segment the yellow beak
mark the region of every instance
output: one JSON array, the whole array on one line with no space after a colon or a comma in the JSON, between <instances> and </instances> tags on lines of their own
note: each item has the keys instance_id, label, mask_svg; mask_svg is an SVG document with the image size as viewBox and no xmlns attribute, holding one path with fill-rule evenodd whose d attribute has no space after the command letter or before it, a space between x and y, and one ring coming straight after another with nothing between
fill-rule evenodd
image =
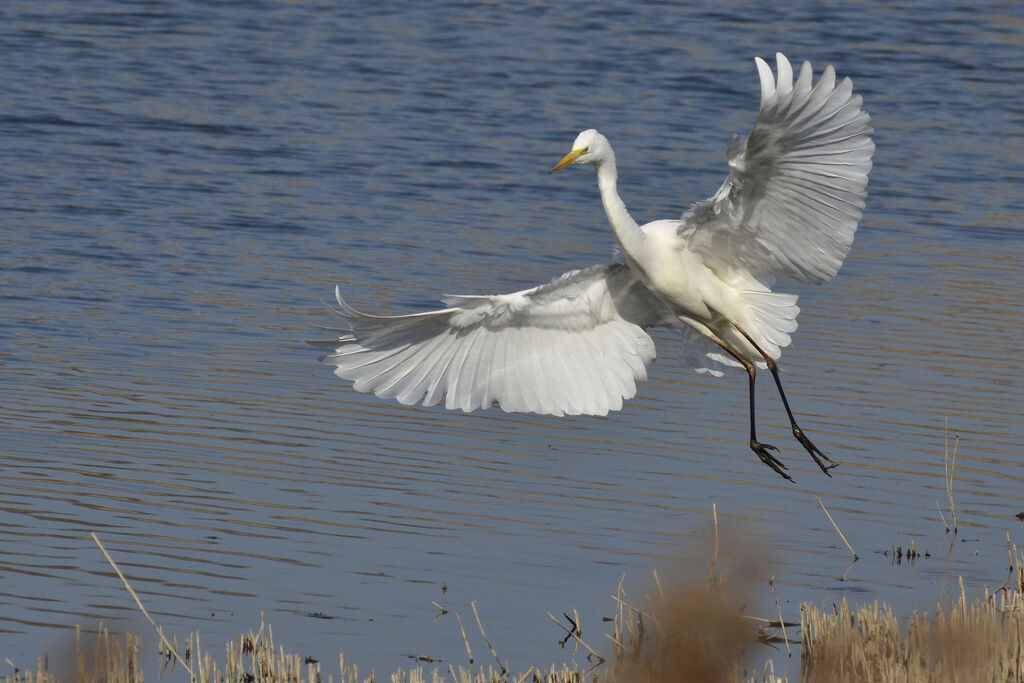
<instances>
[{"instance_id":1,"label":"yellow beak","mask_svg":"<svg viewBox=\"0 0 1024 683\"><path fill-rule=\"evenodd\" d=\"M585 148L575 149L569 153L549 171L549 174L556 172L574 163L578 157L587 152L588 148L584 147Z\"/></svg>"}]
</instances>

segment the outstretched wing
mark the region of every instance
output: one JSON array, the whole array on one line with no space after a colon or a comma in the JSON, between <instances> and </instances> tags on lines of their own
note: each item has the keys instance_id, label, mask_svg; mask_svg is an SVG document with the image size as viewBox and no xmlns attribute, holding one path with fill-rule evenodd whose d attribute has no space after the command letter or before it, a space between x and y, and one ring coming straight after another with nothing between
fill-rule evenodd
<instances>
[{"instance_id":1,"label":"outstretched wing","mask_svg":"<svg viewBox=\"0 0 1024 683\"><path fill-rule=\"evenodd\" d=\"M756 274L783 274L805 282L820 282L833 278L849 251L863 208L874 146L869 114L861 109L862 98L854 93L849 77L837 83L832 65L826 68L814 86L811 63L805 61L794 84L792 68L784 55L777 53L777 80L763 59L756 58L762 90L760 110L748 139L734 138L728 149L730 175L713 197L694 206L684 215L680 235L712 261L717 258L724 264L741 265Z\"/></svg>"},{"instance_id":2,"label":"outstretched wing","mask_svg":"<svg viewBox=\"0 0 1024 683\"><path fill-rule=\"evenodd\" d=\"M446 408L467 411L498 405L507 412L602 415L621 408L623 400L636 395L636 382L646 380L646 365L656 357L653 341L643 329L666 318L664 306L623 263L569 272L545 285L510 294L490 296L448 296L444 300L451 308L409 315L381 317L355 311L336 293L341 314L350 326L340 338L315 344L332 346L333 352L321 358L340 378L353 381L354 389L409 404L435 405L444 398Z\"/></svg>"}]
</instances>

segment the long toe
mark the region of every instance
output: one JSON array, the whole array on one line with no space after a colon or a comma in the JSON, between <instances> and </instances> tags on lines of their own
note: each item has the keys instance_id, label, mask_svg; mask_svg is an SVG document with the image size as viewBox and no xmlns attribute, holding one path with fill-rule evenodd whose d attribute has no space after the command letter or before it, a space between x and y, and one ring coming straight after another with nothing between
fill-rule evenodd
<instances>
[{"instance_id":1,"label":"long toe","mask_svg":"<svg viewBox=\"0 0 1024 683\"><path fill-rule=\"evenodd\" d=\"M764 444L755 440L751 440L750 445L751 450L758 456L761 461L772 469L781 476L790 481L794 481L786 471L788 468L777 458L767 451L771 450L777 452L778 448L769 444Z\"/></svg>"},{"instance_id":2,"label":"long toe","mask_svg":"<svg viewBox=\"0 0 1024 683\"><path fill-rule=\"evenodd\" d=\"M794 436L811 456L814 461L825 474L831 477L832 476L829 470L839 465L840 463L833 461L812 443L799 427L794 426L793 431Z\"/></svg>"}]
</instances>

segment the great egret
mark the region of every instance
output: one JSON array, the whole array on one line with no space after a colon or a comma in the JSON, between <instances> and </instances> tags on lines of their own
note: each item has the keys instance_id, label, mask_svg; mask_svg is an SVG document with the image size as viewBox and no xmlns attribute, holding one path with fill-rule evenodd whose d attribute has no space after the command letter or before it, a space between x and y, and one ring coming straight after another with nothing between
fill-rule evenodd
<instances>
[{"instance_id":1,"label":"great egret","mask_svg":"<svg viewBox=\"0 0 1024 683\"><path fill-rule=\"evenodd\" d=\"M342 336L324 343L334 350L323 358L340 378L353 381L354 389L408 404L434 405L444 399L446 408L467 411L498 405L507 412L604 415L635 395L637 382L647 379L646 366L655 359L654 343L645 328L661 324L682 331L686 348L701 355L696 369L721 375L721 366L743 366L749 378L750 449L769 467L789 480L786 466L770 452L778 449L757 439L755 421L755 377L758 364L771 372L796 437L824 473L836 465L809 440L794 419L775 364L797 326L797 296L770 290L776 274L815 284L833 278L847 254L862 213L874 146L869 118L848 77L837 84L833 67L828 65L815 86L811 64L804 62L795 83L790 62L780 53L776 55L777 79L763 59L755 58L761 85L760 108L749 138L734 137L727 147L730 174L714 196L695 204L679 218L637 225L617 193L615 156L606 138L595 130L584 130L551 173L577 163L594 165L603 204L625 261L568 272L545 285L501 296L444 296L445 309L400 316L375 316L356 311L335 291L341 314L349 323Z\"/></svg>"}]
</instances>

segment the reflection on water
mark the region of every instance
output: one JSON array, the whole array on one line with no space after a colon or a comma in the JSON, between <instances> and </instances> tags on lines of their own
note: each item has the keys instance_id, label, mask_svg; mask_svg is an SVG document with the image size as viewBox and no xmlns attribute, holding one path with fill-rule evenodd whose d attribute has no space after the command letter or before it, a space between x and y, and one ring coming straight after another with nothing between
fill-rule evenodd
<instances>
[{"instance_id":1,"label":"reflection on water","mask_svg":"<svg viewBox=\"0 0 1024 683\"><path fill-rule=\"evenodd\" d=\"M642 583L653 568L674 565L706 577L710 507L763 539L778 595L792 617L800 600L885 599L903 613L929 608L959 574L973 591L1005 579L1005 538L1021 542L1022 478L1021 256L1020 18L964 9L836 8L743 18L683 9L561 7L507 15L500 6L455 10L426 6L358 15L281 5L137 10L44 2L6 10L0 64L9 77L0 122L7 153L0 194L5 223L0 260L3 481L0 496L0 653L24 668L69 625L141 628L134 607L88 536L99 533L155 617L173 634L199 629L212 648L267 616L282 644L329 663L343 649L363 667L396 668L413 652L460 664L462 638L430 601L464 613L475 599L492 642L515 665L564 659L545 612L576 609L596 634L622 572ZM760 386L763 437L779 446L798 483L771 476L746 449L746 387L741 377L706 379L678 368L675 338L661 334L658 360L637 398L609 418L552 418L403 407L358 394L331 376L302 341L333 321L316 301L339 282L354 305L398 312L431 308L442 293L513 291L577 267L609 260L612 241L590 176L546 177L581 127L601 128L619 151L622 196L639 218L670 217L715 189L725 171L723 144L752 122L758 85L750 57L779 49L852 74L879 131L867 216L838 280L819 288L796 287L803 311L794 347L783 356L787 390L805 429L842 467L824 478L792 439L769 382ZM955 543L943 534L935 501L945 506L943 448L947 429L960 436L955 493L961 527ZM891 563L881 552L913 541L932 555L911 565ZM854 566L814 498L821 497L863 559Z\"/></svg>"}]
</instances>

